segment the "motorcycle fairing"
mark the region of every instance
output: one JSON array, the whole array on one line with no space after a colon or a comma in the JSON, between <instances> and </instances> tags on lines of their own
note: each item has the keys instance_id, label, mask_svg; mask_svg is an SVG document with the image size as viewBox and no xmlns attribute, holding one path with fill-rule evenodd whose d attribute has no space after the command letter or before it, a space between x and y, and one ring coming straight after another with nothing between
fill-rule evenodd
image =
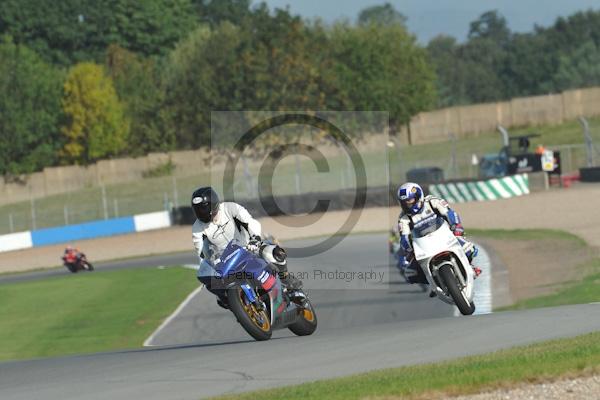
<instances>
[{"instance_id":1,"label":"motorcycle fairing","mask_svg":"<svg viewBox=\"0 0 600 400\"><path fill-rule=\"evenodd\" d=\"M437 271L432 269L431 261L439 255L443 253L450 253L454 256L450 260L443 262L451 264L456 275L462 285L466 287L465 295L470 302L473 298L473 270L469 268L470 264L460 243L450 230L448 225L442 217L438 217L430 221L425 225L420 227L419 232L413 232L413 246L415 258L419 263L425 274L431 288L434 288L440 299L450 304L454 304L453 300L448 296L444 292L439 286L433 276ZM457 261L462 264L458 265Z\"/></svg>"},{"instance_id":2,"label":"motorcycle fairing","mask_svg":"<svg viewBox=\"0 0 600 400\"><path fill-rule=\"evenodd\" d=\"M218 275L224 279L229 278L238 283L240 287L244 292L246 299L250 304L259 301L256 291L249 281L260 284L265 291L268 292L271 324L275 329L293 322L296 318L297 314L296 309L298 308L293 302L287 303L283 297L283 287L281 281L277 275L270 272L267 262L232 241L227 246L215 266Z\"/></svg>"}]
</instances>

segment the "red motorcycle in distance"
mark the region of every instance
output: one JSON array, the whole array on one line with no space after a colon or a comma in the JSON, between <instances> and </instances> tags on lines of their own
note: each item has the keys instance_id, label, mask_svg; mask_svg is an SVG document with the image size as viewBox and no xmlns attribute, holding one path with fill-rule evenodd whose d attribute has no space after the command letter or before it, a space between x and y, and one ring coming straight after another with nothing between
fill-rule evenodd
<instances>
[{"instance_id":1,"label":"red motorcycle in distance","mask_svg":"<svg viewBox=\"0 0 600 400\"><path fill-rule=\"evenodd\" d=\"M93 265L88 261L85 254L69 246L65 250L65 252L62 258L64 266L72 273L76 273L82 270L93 271L94 269Z\"/></svg>"}]
</instances>

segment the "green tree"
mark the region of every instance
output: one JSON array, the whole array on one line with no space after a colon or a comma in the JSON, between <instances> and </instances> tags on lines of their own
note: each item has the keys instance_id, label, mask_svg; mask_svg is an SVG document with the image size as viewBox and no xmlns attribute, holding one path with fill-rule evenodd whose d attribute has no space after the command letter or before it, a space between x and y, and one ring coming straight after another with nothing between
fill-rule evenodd
<instances>
[{"instance_id":1,"label":"green tree","mask_svg":"<svg viewBox=\"0 0 600 400\"><path fill-rule=\"evenodd\" d=\"M244 105L239 102L240 93L246 90L261 90L251 85L237 68L240 56L237 49L241 39L238 28L226 21L213 30L206 26L199 28L178 44L176 48L169 56L165 71L165 87L166 91L164 104L169 120L169 124L177 134L177 148L194 148L210 145L210 110L244 110Z\"/></svg>"},{"instance_id":2,"label":"green tree","mask_svg":"<svg viewBox=\"0 0 600 400\"><path fill-rule=\"evenodd\" d=\"M460 47L453 37L440 35L432 39L427 46L428 56L437 76L436 85L438 96L438 106L442 107L453 106L451 105L470 103L470 98L467 92L466 82L469 78L464 60L460 57L459 52Z\"/></svg>"},{"instance_id":3,"label":"green tree","mask_svg":"<svg viewBox=\"0 0 600 400\"><path fill-rule=\"evenodd\" d=\"M80 63L71 68L64 85L64 96L62 102L63 110L67 121L61 130L66 142L60 154L62 161L68 163L87 164L102 158L117 155L126 147L129 130L129 123L123 115L123 108L116 94L111 78L106 75L103 67L93 63Z\"/></svg>"},{"instance_id":4,"label":"green tree","mask_svg":"<svg viewBox=\"0 0 600 400\"><path fill-rule=\"evenodd\" d=\"M555 89L561 91L573 88L578 88L594 86L600 86L600 47L590 40L584 43L575 50L571 56L564 55L560 57L558 70L552 79Z\"/></svg>"},{"instance_id":5,"label":"green tree","mask_svg":"<svg viewBox=\"0 0 600 400\"><path fill-rule=\"evenodd\" d=\"M382 25L392 25L396 24L404 26L406 25L407 17L397 10L388 1L382 5L371 6L363 9L358 16L358 24L363 26L371 24Z\"/></svg>"},{"instance_id":6,"label":"green tree","mask_svg":"<svg viewBox=\"0 0 600 400\"><path fill-rule=\"evenodd\" d=\"M181 39L194 29L197 24L193 11L193 6L190 0L111 0L114 4L109 8L101 2L96 2L101 12L98 20L103 24L102 35L98 48L103 50L110 44L117 44L129 50L146 55L159 55L166 54Z\"/></svg>"},{"instance_id":7,"label":"green tree","mask_svg":"<svg viewBox=\"0 0 600 400\"><path fill-rule=\"evenodd\" d=\"M546 35L535 33L526 33L522 34L514 34L510 43L507 49L506 64L502 78L506 89L505 98L534 95L548 92L543 87L547 85L549 77L553 76L556 70L557 61L554 50Z\"/></svg>"},{"instance_id":8,"label":"green tree","mask_svg":"<svg viewBox=\"0 0 600 400\"><path fill-rule=\"evenodd\" d=\"M335 86L339 89L342 98L347 99L346 109L355 110L389 111L392 128L408 123L413 115L429 108L435 100L434 73L428 62L425 50L417 45L415 38L400 25L380 26L373 25L355 28L341 23L335 27L332 33L330 52L335 62L336 79Z\"/></svg>"},{"instance_id":9,"label":"green tree","mask_svg":"<svg viewBox=\"0 0 600 400\"><path fill-rule=\"evenodd\" d=\"M500 44L491 38L483 37L478 37L470 41L459 49L459 56L463 61L465 68L465 79L463 83L470 102L476 103L497 101L506 98L506 86L502 79L506 62L507 52Z\"/></svg>"},{"instance_id":10,"label":"green tree","mask_svg":"<svg viewBox=\"0 0 600 400\"><path fill-rule=\"evenodd\" d=\"M24 46L14 44L10 37L2 37L0 41L0 174L19 174L37 171L56 162L56 152L60 144L60 136L57 125L61 115L60 102L63 74L52 66L47 64L35 53Z\"/></svg>"},{"instance_id":11,"label":"green tree","mask_svg":"<svg viewBox=\"0 0 600 400\"><path fill-rule=\"evenodd\" d=\"M438 77L437 86L440 94L439 105L444 106L482 102L498 101L505 98L509 94L513 77L511 72L507 70L508 56L508 49L512 39L512 34L508 28L505 18L495 11L484 12L477 20L470 24L469 40L463 44L458 45L454 39L446 37L438 37L431 40L428 46L428 51L430 59L435 68Z\"/></svg>"},{"instance_id":12,"label":"green tree","mask_svg":"<svg viewBox=\"0 0 600 400\"><path fill-rule=\"evenodd\" d=\"M484 13L476 20L470 23L469 38L480 38L489 39L499 44L506 44L510 39L511 33L506 20L496 9L492 11L488 11Z\"/></svg>"},{"instance_id":13,"label":"green tree","mask_svg":"<svg viewBox=\"0 0 600 400\"><path fill-rule=\"evenodd\" d=\"M206 23L212 26L216 26L225 21L229 22L235 25L239 25L248 17L252 14L251 5L251 0L191 0L202 23Z\"/></svg>"},{"instance_id":14,"label":"green tree","mask_svg":"<svg viewBox=\"0 0 600 400\"><path fill-rule=\"evenodd\" d=\"M134 156L146 154L153 151L168 151L175 149L175 137L172 129L168 129L165 123L166 118L165 111L162 107L164 100L164 91L162 85L162 78L158 69L157 63L154 59L144 58L117 45L111 45L107 51L107 67L109 74L113 81L117 94L124 105L126 117L132 122L128 139L127 154Z\"/></svg>"},{"instance_id":15,"label":"green tree","mask_svg":"<svg viewBox=\"0 0 600 400\"><path fill-rule=\"evenodd\" d=\"M117 44L127 49L147 55L154 55L167 53L179 39L183 37L193 29L197 20L190 0L109 0L105 1L87 0L63 0L56 2L41 0L2 0L0 4L0 34L5 33L12 35L17 43L25 44L35 50L47 60L62 65L69 65L79 61L102 61L108 44Z\"/></svg>"},{"instance_id":16,"label":"green tree","mask_svg":"<svg viewBox=\"0 0 600 400\"><path fill-rule=\"evenodd\" d=\"M166 94L165 105L177 136L178 147L192 148L210 144L210 110L257 110L324 109L331 98L325 94L333 83L324 65L326 61L327 37L322 27L315 25L308 28L299 17L294 17L284 10L277 10L272 15L264 7L259 9L239 27L226 21L213 28L201 27L179 44L169 57L165 80Z\"/></svg>"}]
</instances>

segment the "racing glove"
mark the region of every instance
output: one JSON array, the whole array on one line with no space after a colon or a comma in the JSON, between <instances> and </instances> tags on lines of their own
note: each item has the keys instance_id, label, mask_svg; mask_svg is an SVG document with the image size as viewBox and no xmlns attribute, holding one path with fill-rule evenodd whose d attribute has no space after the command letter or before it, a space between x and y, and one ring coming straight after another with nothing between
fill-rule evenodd
<instances>
[{"instance_id":1,"label":"racing glove","mask_svg":"<svg viewBox=\"0 0 600 400\"><path fill-rule=\"evenodd\" d=\"M256 252L258 252L260 248L262 243L262 238L261 240L260 236L255 235L250 238L248 243L246 247L249 251Z\"/></svg>"},{"instance_id":2,"label":"racing glove","mask_svg":"<svg viewBox=\"0 0 600 400\"><path fill-rule=\"evenodd\" d=\"M459 236L460 237L464 236L464 229L461 224L456 224L451 226L451 230L455 236Z\"/></svg>"}]
</instances>

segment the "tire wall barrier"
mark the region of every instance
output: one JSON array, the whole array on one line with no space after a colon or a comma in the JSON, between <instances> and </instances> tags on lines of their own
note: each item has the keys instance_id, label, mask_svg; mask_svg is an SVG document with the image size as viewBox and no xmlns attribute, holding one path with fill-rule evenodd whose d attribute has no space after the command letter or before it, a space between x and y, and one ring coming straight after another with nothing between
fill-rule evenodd
<instances>
[{"instance_id":1,"label":"tire wall barrier","mask_svg":"<svg viewBox=\"0 0 600 400\"><path fill-rule=\"evenodd\" d=\"M329 192L307 193L300 195L290 195L273 198L257 199L235 199L241 204L255 217L272 217L284 215L294 215L310 213L354 209L358 191L354 189L346 189ZM362 192L366 195L363 207L388 207L396 204L396 187L382 186L378 187L371 187ZM173 225L182 225L193 224L196 219L190 206L174 208L172 216Z\"/></svg>"},{"instance_id":2,"label":"tire wall barrier","mask_svg":"<svg viewBox=\"0 0 600 400\"><path fill-rule=\"evenodd\" d=\"M580 168L580 180L583 182L600 182L600 167L588 167L584 168Z\"/></svg>"},{"instance_id":3,"label":"tire wall barrier","mask_svg":"<svg viewBox=\"0 0 600 400\"><path fill-rule=\"evenodd\" d=\"M126 217L95 221L58 227L47 228L31 231L22 232L5 235L0 235L0 252L24 249L41 246L54 244L65 243L73 241L130 233L139 232L171 226L171 217L168 211L157 212Z\"/></svg>"},{"instance_id":4,"label":"tire wall barrier","mask_svg":"<svg viewBox=\"0 0 600 400\"><path fill-rule=\"evenodd\" d=\"M530 194L529 182L529 178L527 174L519 174L501 178L478 181L462 182L450 182L439 184L433 184L429 186L429 193L435 196L444 198L450 203L460 203L472 201L485 201L503 199Z\"/></svg>"},{"instance_id":5,"label":"tire wall barrier","mask_svg":"<svg viewBox=\"0 0 600 400\"><path fill-rule=\"evenodd\" d=\"M255 217L259 217L304 214L314 212L320 212L353 209L355 204L356 192L353 188L334 192L307 193L301 196L291 195L261 200L257 199L248 200L244 199L238 201ZM429 194L444 198L450 203L495 200L525 195L530 193L528 174L520 174L503 178L478 181L449 182L438 184L422 184L424 191ZM396 193L396 187L381 186L366 189L365 208L397 206ZM172 216L173 225L186 225L193 224L196 219L190 206L174 208ZM315 206L322 199L328 199L328 204L321 209Z\"/></svg>"}]
</instances>

